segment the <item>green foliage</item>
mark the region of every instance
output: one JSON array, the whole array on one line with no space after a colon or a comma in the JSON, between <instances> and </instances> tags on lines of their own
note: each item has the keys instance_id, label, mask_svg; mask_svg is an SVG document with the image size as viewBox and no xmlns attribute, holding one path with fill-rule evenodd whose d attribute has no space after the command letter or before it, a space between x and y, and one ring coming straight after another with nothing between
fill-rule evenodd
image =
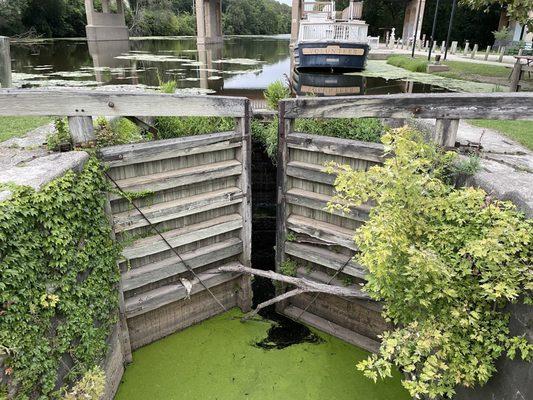
<instances>
[{"instance_id":1,"label":"green foliage","mask_svg":"<svg viewBox=\"0 0 533 400\"><path fill-rule=\"evenodd\" d=\"M510 19L515 20L522 25L526 25L529 30L533 30L533 17L531 17L531 13L532 7L531 0L461 0L460 4L462 4L474 10L487 10L492 5L500 7L505 10Z\"/></svg>"},{"instance_id":2,"label":"green foliage","mask_svg":"<svg viewBox=\"0 0 533 400\"><path fill-rule=\"evenodd\" d=\"M291 8L287 5L281 4L275 0L226 0L222 2L223 12L223 29L226 34L245 35L260 35L289 33L291 24Z\"/></svg>"},{"instance_id":3,"label":"green foliage","mask_svg":"<svg viewBox=\"0 0 533 400\"><path fill-rule=\"evenodd\" d=\"M60 151L61 147L67 145L67 146L72 144L72 140L70 132L68 125L67 120L63 118L57 118L54 123L55 131L47 136L47 146L49 150L56 151Z\"/></svg>"},{"instance_id":4,"label":"green foliage","mask_svg":"<svg viewBox=\"0 0 533 400\"><path fill-rule=\"evenodd\" d=\"M508 27L503 27L502 29L498 30L492 32L495 39L495 40L502 41L507 41L511 39L512 37L512 35Z\"/></svg>"},{"instance_id":5,"label":"green foliage","mask_svg":"<svg viewBox=\"0 0 533 400\"><path fill-rule=\"evenodd\" d=\"M71 390L63 396L62 400L100 400L105 392L105 375L103 371L100 367L95 367L88 371L79 382L77 382Z\"/></svg>"},{"instance_id":6,"label":"green foliage","mask_svg":"<svg viewBox=\"0 0 533 400\"><path fill-rule=\"evenodd\" d=\"M295 125L296 132L303 132L318 135L335 137L372 142L379 142L385 128L379 119L369 118L354 119L344 118L339 119L297 119ZM275 161L277 154L278 130L278 117L276 116L272 121L266 122L256 120L252 120L251 127L252 134L255 139L262 143L268 155Z\"/></svg>"},{"instance_id":7,"label":"green foliage","mask_svg":"<svg viewBox=\"0 0 533 400\"><path fill-rule=\"evenodd\" d=\"M233 118L229 117L155 117L154 122L155 127L158 131L159 139L165 139L204 134L234 130L235 128L235 122Z\"/></svg>"},{"instance_id":8,"label":"green foliage","mask_svg":"<svg viewBox=\"0 0 533 400\"><path fill-rule=\"evenodd\" d=\"M391 65L406 69L413 72L426 72L428 63L426 60L399 55L393 55L387 59L387 63Z\"/></svg>"},{"instance_id":9,"label":"green foliage","mask_svg":"<svg viewBox=\"0 0 533 400\"><path fill-rule=\"evenodd\" d=\"M329 166L330 171L338 173L335 185L338 194L328 207L345 210L371 200L375 202L368 222L357 231L355 240L361 251L357 260L370 271L365 289L373 298L384 302L383 317L395 324L395 329L384 334L379 354L370 357L357 366L369 377L375 379L390 376L394 364L406 373L404 384L412 396L451 397L457 385L472 386L485 384L495 371L495 360L506 352L510 357L519 352L524 359L532 359L533 347L525 338L511 336L508 325L509 317L505 310L506 303L516 302L522 297L530 300L533 283L531 264L533 253L533 221L524 219L511 203L493 200L482 189L468 188L456 189L443 181L456 154L442 152L433 145L424 143L421 134L408 128L401 128L383 136L382 140L391 156L382 166L375 166L366 171L354 171L348 166Z\"/></svg>"},{"instance_id":10,"label":"green foliage","mask_svg":"<svg viewBox=\"0 0 533 400\"><path fill-rule=\"evenodd\" d=\"M280 264L279 271L279 272L284 275L289 276L296 276L298 266L297 265L295 261L289 259Z\"/></svg>"},{"instance_id":11,"label":"green foliage","mask_svg":"<svg viewBox=\"0 0 533 400\"><path fill-rule=\"evenodd\" d=\"M136 124L125 118L119 118L108 121L105 117L101 117L96 120L96 126L95 133L97 146L101 147L122 144L138 142L144 140L140 129Z\"/></svg>"},{"instance_id":12,"label":"green foliage","mask_svg":"<svg viewBox=\"0 0 533 400\"><path fill-rule=\"evenodd\" d=\"M38 398L42 399L55 398L59 395L54 392L58 372L65 356L73 365L66 377L66 384L71 383L102 361L107 351L106 340L111 326L115 321L115 315L118 304L117 285L119 277L116 261L120 251L110 236L111 229L104 211L105 197L101 194L107 190L107 184L97 160L91 159L80 174L69 172L45 186L38 193L27 187L11 187L12 197L0 203L0 328L0 348L7 348L9 356L4 363L4 368L11 368L13 372L11 376L17 384L18 399Z\"/></svg>"},{"instance_id":13,"label":"green foliage","mask_svg":"<svg viewBox=\"0 0 533 400\"><path fill-rule=\"evenodd\" d=\"M458 174L462 175L471 176L478 172L481 168L480 163L480 159L478 155L473 155L466 158L456 160L451 166L451 171L453 175L458 175Z\"/></svg>"},{"instance_id":14,"label":"green foliage","mask_svg":"<svg viewBox=\"0 0 533 400\"><path fill-rule=\"evenodd\" d=\"M288 87L284 85L282 81L278 80L269 85L264 93L264 96L266 100L268 108L273 110L277 110L279 105L279 101L290 97L290 91Z\"/></svg>"}]
</instances>

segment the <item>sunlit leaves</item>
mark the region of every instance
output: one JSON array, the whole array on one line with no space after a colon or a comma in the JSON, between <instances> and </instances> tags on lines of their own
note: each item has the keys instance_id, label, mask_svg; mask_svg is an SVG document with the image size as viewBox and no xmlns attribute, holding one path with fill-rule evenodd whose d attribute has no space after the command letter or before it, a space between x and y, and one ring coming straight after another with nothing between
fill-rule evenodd
<instances>
[{"instance_id":1,"label":"sunlit leaves","mask_svg":"<svg viewBox=\"0 0 533 400\"><path fill-rule=\"evenodd\" d=\"M390 155L382 166L375 166L366 171L353 171L349 166L329 165L329 171L338 174L335 185L337 194L328 208L346 211L351 208L370 201L374 205L368 222L357 231L355 240L360 249L359 261L370 270L365 290L374 298L384 303L384 317L396 324L396 329L384 334L379 355L371 357L357 366L371 379L387 377L393 364L399 367L407 374L404 385L414 397L452 396L457 385L470 386L484 384L495 372L494 361L503 353L528 359L533 358L533 346L523 338L511 337L508 326L508 316L503 309L507 303L530 298L533 285L532 257L533 253L533 223L516 212L513 204L494 200L482 190L474 188L457 189L446 183L455 154L441 151L434 146L424 142L421 134L407 128L401 128L382 136Z\"/></svg>"}]
</instances>

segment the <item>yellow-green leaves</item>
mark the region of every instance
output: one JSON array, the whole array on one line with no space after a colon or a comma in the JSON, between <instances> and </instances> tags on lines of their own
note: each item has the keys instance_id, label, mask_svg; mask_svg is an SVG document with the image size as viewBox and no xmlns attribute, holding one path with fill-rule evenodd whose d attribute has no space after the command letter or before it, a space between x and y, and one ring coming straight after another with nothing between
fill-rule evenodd
<instances>
[{"instance_id":1,"label":"yellow-green leaves","mask_svg":"<svg viewBox=\"0 0 533 400\"><path fill-rule=\"evenodd\" d=\"M384 302L384 317L396 324L396 328L384 334L379 355L371 357L357 366L372 380L388 376L392 363L408 374L404 385L414 397L452 396L457 385L472 386L485 383L495 371L494 362L503 353L528 359L533 358L533 345L523 338L511 337L508 326L508 315L503 311L506 303L530 298L533 285L532 259L533 255L533 223L523 218L511 203L496 201L482 190L473 188L456 188L448 182L456 154L442 151L433 145L424 142L420 133L406 127L386 133L382 139L390 154L382 166L375 166L366 171L354 171L349 166L329 165L327 170L337 174L335 185L337 193L328 208L346 211L368 201L373 203L369 221L357 231L355 241L360 249L359 262L367 267L369 272L365 289L373 298Z\"/></svg>"}]
</instances>

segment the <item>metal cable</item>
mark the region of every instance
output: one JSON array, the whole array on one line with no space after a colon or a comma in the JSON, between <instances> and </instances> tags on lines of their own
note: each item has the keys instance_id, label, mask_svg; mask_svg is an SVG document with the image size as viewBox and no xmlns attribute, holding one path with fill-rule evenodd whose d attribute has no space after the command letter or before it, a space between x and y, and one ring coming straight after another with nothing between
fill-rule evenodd
<instances>
[{"instance_id":1,"label":"metal cable","mask_svg":"<svg viewBox=\"0 0 533 400\"><path fill-rule=\"evenodd\" d=\"M207 291L224 311L228 311L226 308L195 272L185 261L179 253L167 240L152 222L148 218L134 202L124 191L112 177L105 171L106 176L116 187L120 194L130 202L133 206L147 222L152 229L162 238L164 242L169 248L179 259L183 264L188 271L192 274Z\"/></svg>"}]
</instances>

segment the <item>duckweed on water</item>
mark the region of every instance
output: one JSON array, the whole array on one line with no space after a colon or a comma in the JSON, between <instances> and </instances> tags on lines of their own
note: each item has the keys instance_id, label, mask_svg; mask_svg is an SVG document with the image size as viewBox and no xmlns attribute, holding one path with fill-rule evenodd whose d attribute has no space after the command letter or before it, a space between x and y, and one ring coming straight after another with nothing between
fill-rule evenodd
<instances>
[{"instance_id":1,"label":"duckweed on water","mask_svg":"<svg viewBox=\"0 0 533 400\"><path fill-rule=\"evenodd\" d=\"M276 399L396 400L409 399L408 393L401 387L399 372L392 379L376 384L363 376L355 367L357 362L367 357L368 353L331 336L314 331L321 339L313 343L301 343L281 349L266 350L256 345L266 337L272 325L271 321L257 321L239 322L240 312L235 309L140 349L133 353L133 363L127 367L116 400L157 399L167 400L212 399L224 400L245 399L267 400Z\"/></svg>"}]
</instances>

